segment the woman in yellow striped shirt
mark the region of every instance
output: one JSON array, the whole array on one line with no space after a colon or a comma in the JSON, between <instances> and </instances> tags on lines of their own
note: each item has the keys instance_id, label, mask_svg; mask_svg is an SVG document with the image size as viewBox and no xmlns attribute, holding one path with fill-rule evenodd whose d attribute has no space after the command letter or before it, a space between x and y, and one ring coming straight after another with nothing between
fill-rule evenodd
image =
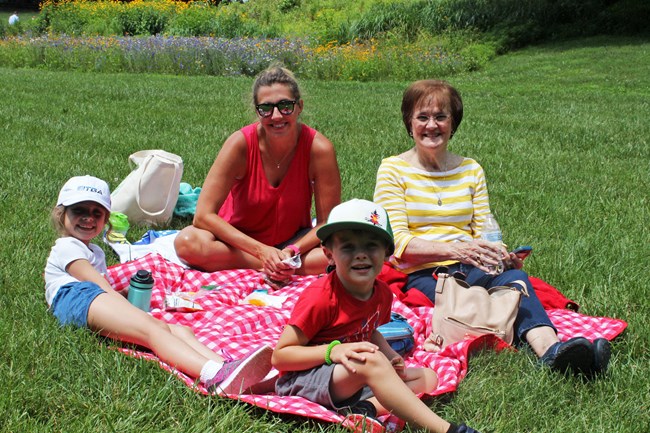
<instances>
[{"instance_id":1,"label":"woman in yellow striped shirt","mask_svg":"<svg viewBox=\"0 0 650 433\"><path fill-rule=\"evenodd\" d=\"M501 285L509 285L518 280L525 281L530 297L522 297L519 313L514 324L515 344L528 343L540 359L541 363L560 371L567 370L590 377L606 370L610 355L610 343L605 339L597 339L593 343L581 336L560 343L555 329L534 291L526 273L520 270L523 262L502 247L480 239L483 223L490 212L488 192L483 169L475 160L457 155L448 150L448 144L462 121L463 105L459 92L445 81L423 80L414 83L404 92L401 109L404 124L409 135L414 141L414 147L404 153L384 159L378 170L374 201L384 207L388 212L395 239L395 250L392 260L396 268L410 275L405 290L420 290L434 302L436 281L432 276L437 267L444 266L449 274L461 273L469 284L488 288ZM489 273L489 266L497 265L501 260L507 270L497 275Z\"/></svg>"}]
</instances>

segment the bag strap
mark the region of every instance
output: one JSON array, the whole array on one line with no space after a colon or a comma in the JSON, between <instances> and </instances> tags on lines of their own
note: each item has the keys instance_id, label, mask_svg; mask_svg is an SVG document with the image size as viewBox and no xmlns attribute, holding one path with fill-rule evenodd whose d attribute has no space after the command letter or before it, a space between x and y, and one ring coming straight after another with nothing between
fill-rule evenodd
<instances>
[{"instance_id":1,"label":"bag strap","mask_svg":"<svg viewBox=\"0 0 650 433\"><path fill-rule=\"evenodd\" d=\"M151 150L143 150L135 152L129 156L129 162L135 166L139 166L149 158L152 156L156 156L169 161L171 163L177 164L182 163L182 158L175 154L159 149L153 149Z\"/></svg>"},{"instance_id":2,"label":"bag strap","mask_svg":"<svg viewBox=\"0 0 650 433\"><path fill-rule=\"evenodd\" d=\"M491 294L497 291L503 290L516 291L529 298L529 295L526 284L521 280L516 280L508 284L517 284L520 288L509 286L495 286L487 290L488 294Z\"/></svg>"},{"instance_id":3,"label":"bag strap","mask_svg":"<svg viewBox=\"0 0 650 433\"><path fill-rule=\"evenodd\" d=\"M527 289L527 285L521 280L516 280L510 283L511 284L516 284L520 286L520 290L524 296L528 297L530 296L528 291Z\"/></svg>"},{"instance_id":4,"label":"bag strap","mask_svg":"<svg viewBox=\"0 0 650 433\"><path fill-rule=\"evenodd\" d=\"M445 284L456 284L467 289L471 286L465 281L443 272L439 272L437 275L437 280L435 292L438 293L443 293Z\"/></svg>"}]
</instances>

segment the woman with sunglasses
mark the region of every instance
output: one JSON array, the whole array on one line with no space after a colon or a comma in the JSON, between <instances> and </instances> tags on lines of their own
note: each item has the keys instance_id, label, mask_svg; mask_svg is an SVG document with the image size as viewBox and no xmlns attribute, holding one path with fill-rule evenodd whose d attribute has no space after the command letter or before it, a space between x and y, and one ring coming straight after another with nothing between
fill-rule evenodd
<instances>
[{"instance_id":1,"label":"woman with sunglasses","mask_svg":"<svg viewBox=\"0 0 650 433\"><path fill-rule=\"evenodd\" d=\"M483 169L475 160L452 153L448 148L449 142L457 130L463 118L463 104L459 92L445 81L423 80L414 83L404 92L401 106L402 118L408 134L414 141L414 146L401 154L384 159L378 170L374 201L384 207L388 213L394 234L396 247L392 260L396 267L409 275L405 290L419 290L435 302L436 281L431 274L441 267L445 267L448 274L463 274L467 283L488 288L503 285L514 285L519 280L526 284L529 296L522 296L519 310L514 326L516 344L528 344L540 359L539 363L555 370L567 371L592 377L607 370L610 354L610 343L601 337L592 342L582 337L576 337L560 343L556 330L535 293L526 273L520 269L523 263L514 253L508 253L504 246L481 240L481 232L490 210L487 186ZM502 273L491 271L501 260L506 268Z\"/></svg>"},{"instance_id":2,"label":"woman with sunglasses","mask_svg":"<svg viewBox=\"0 0 650 433\"><path fill-rule=\"evenodd\" d=\"M206 178L198 201L193 224L180 232L175 241L176 252L181 259L192 267L210 272L218 270L246 268L262 270L270 283L281 285L289 280L294 272L300 274L317 274L325 271L327 259L319 247L316 229L325 222L332 208L340 202L341 182L334 147L326 137L298 120L304 105L296 79L288 69L274 65L259 74L253 85L253 101L258 121L235 132L225 141ZM301 265L297 270L287 260L300 254ZM312 197L316 214L316 227L312 227Z\"/></svg>"}]
</instances>

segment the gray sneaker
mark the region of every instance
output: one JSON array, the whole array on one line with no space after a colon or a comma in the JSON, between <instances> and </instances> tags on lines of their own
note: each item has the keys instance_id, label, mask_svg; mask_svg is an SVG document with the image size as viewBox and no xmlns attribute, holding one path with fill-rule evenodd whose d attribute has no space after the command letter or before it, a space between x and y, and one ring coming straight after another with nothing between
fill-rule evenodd
<instances>
[{"instance_id":1,"label":"gray sneaker","mask_svg":"<svg viewBox=\"0 0 650 433\"><path fill-rule=\"evenodd\" d=\"M228 394L243 394L248 392L251 387L265 378L272 368L271 359L273 349L268 346L262 346L244 358L238 360L226 361L223 366L212 379L206 381L205 385L208 391L221 395Z\"/></svg>"}]
</instances>

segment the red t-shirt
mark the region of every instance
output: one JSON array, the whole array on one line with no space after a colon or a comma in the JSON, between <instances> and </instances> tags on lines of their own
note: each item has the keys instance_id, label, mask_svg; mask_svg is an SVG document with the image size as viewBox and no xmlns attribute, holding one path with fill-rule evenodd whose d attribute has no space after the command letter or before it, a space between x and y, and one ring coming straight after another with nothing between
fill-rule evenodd
<instances>
[{"instance_id":1,"label":"red t-shirt","mask_svg":"<svg viewBox=\"0 0 650 433\"><path fill-rule=\"evenodd\" d=\"M300 296L295 306L288 324L298 327L310 340L309 345L327 344L334 340L338 340L344 343L364 341L369 341L372 334L378 326L389 322L393 298L392 292L383 281L375 280L373 295L366 301L362 301L351 296L342 285L335 271L324 277L320 278L307 287Z\"/></svg>"},{"instance_id":2,"label":"red t-shirt","mask_svg":"<svg viewBox=\"0 0 650 433\"><path fill-rule=\"evenodd\" d=\"M247 172L241 180L236 181L218 214L237 229L251 237L267 245L276 245L291 239L299 230L311 227L311 205L313 190L309 177L309 170L311 147L316 131L303 124L295 153L285 177L277 187L270 185L264 172L257 134L257 122L241 129L247 141Z\"/></svg>"}]
</instances>

